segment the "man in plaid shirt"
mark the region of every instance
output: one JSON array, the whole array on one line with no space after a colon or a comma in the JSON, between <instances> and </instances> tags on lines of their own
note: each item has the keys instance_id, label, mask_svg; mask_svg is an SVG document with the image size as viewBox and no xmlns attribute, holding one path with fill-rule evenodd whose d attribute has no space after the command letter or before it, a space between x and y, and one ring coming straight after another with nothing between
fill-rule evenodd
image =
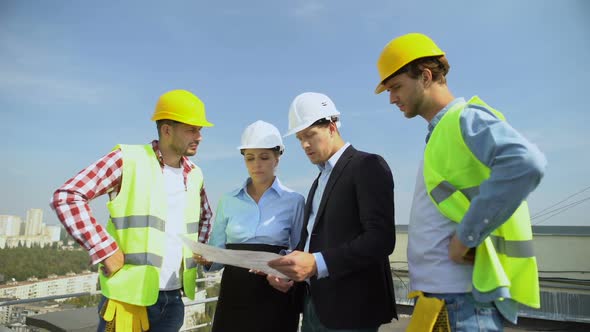
<instances>
[{"instance_id":1,"label":"man in plaid shirt","mask_svg":"<svg viewBox=\"0 0 590 332\"><path fill-rule=\"evenodd\" d=\"M101 263L101 286L104 297L101 303L101 319L99 330L111 327L116 322L120 331L126 323L135 330L139 327L156 331L178 331L183 324L184 310L180 288L190 295L194 294L194 280L189 284L193 289L186 289L186 275L181 270L195 270L195 263L183 256L182 244L175 236L179 233L198 234L198 240L203 243L207 242L211 228L210 221L212 215L204 187L200 169L187 158L195 155L202 138L200 129L214 125L206 121L204 105L196 96L186 90L173 90L162 95L158 101L152 120L156 120L159 138L147 146L118 146L112 151L80 172L55 191L50 205L70 235L89 252L92 264ZM107 229L97 222L87 202L103 194L109 194L110 204L120 194L120 200L141 206L161 205L167 213L161 219L148 215L118 217L109 205L111 216ZM159 290L130 289L133 283L131 274L139 280L154 278L132 269L138 267L149 270L153 265L158 270L155 275L159 282ZM137 239L147 240L154 228L158 230L165 249L149 243L143 245L147 252L141 255L124 252L128 246L138 247ZM148 175L150 166L159 165L162 175L153 179ZM154 259L154 250L162 253L160 260ZM109 286L109 280L119 278L115 286ZM152 193L142 193L144 188L154 188ZM139 232L128 240L127 232ZM163 198L155 202L146 198L159 197ZM147 181L153 181L152 185L141 187ZM130 178L123 183L123 174ZM144 201L136 202L137 197L143 197ZM139 159L130 157L139 154ZM195 215L186 216L187 211ZM199 222L190 223L189 219Z\"/></svg>"}]
</instances>

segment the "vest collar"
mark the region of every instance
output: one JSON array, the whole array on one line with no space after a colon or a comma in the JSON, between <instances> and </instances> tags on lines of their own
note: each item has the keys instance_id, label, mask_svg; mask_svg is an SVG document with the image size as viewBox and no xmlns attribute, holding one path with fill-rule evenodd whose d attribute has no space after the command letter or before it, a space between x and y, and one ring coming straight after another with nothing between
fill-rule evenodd
<instances>
[{"instance_id":1,"label":"vest collar","mask_svg":"<svg viewBox=\"0 0 590 332\"><path fill-rule=\"evenodd\" d=\"M448 104L440 111L435 115L428 125L428 133L425 140L427 144L429 142L428 141L435 127L440 121L447 111L458 103L465 103L465 99L462 97L460 97L455 99Z\"/></svg>"}]
</instances>

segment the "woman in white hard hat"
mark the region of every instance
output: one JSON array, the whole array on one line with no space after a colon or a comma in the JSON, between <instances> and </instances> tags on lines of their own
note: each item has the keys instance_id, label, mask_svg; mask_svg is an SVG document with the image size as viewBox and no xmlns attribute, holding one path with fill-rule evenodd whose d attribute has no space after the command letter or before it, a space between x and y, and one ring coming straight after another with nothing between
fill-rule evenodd
<instances>
[{"instance_id":1,"label":"woman in white hard hat","mask_svg":"<svg viewBox=\"0 0 590 332\"><path fill-rule=\"evenodd\" d=\"M219 202L209 244L227 249L264 251L278 253L282 250L295 248L300 238L305 200L303 196L282 185L276 176L275 171L284 148L281 136L277 128L270 124L262 121L257 121L246 128L241 138L241 144L238 148L243 156L249 177L241 187L224 195ZM299 313L296 307L293 294L279 291L269 285L266 277L251 273L247 269L230 266L226 266L223 273L219 298L213 323L212 331L257 331L281 332L298 331ZM207 270L211 271L223 268L220 264L204 262Z\"/></svg>"}]
</instances>

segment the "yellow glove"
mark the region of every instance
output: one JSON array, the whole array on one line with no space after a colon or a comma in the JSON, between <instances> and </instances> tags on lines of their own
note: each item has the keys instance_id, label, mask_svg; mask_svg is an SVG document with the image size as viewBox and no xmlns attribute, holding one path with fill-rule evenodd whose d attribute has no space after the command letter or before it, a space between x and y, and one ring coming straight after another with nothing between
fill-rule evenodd
<instances>
[{"instance_id":1,"label":"yellow glove","mask_svg":"<svg viewBox=\"0 0 590 332\"><path fill-rule=\"evenodd\" d=\"M448 315L444 300L430 297L425 297L422 291L414 291L408 294L408 298L413 298L418 297L414 307L414 310L410 322L407 327L406 331L423 331L444 332L451 331L449 324Z\"/></svg>"},{"instance_id":2,"label":"yellow glove","mask_svg":"<svg viewBox=\"0 0 590 332\"><path fill-rule=\"evenodd\" d=\"M149 324L146 307L129 304L111 299L108 299L101 310L101 314L107 323L106 331L131 332L140 332L149 330Z\"/></svg>"}]
</instances>

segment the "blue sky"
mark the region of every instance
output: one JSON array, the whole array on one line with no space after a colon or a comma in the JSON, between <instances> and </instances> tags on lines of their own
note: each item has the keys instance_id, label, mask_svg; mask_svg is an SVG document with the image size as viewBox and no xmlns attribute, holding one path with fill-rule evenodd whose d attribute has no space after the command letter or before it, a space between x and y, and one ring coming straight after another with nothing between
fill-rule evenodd
<instances>
[{"instance_id":1,"label":"blue sky","mask_svg":"<svg viewBox=\"0 0 590 332\"><path fill-rule=\"evenodd\" d=\"M0 128L2 135L0 185L0 213L25 216L27 208L43 208L47 224L58 221L47 205L52 192L74 174L109 151L116 143L147 143L156 137L155 125L149 120L158 96L165 91L180 88L192 91L206 103L208 119L216 125L203 131L204 139L194 160L203 170L210 199L215 206L221 194L240 186L247 174L237 147L243 128L259 119L274 123L281 132L286 132L288 107L293 97L308 90L329 94L342 114L341 134L357 148L382 154L394 172L397 224L407 223L417 167L424 144L427 123L421 118L406 120L396 107L389 105L387 95L373 95L378 79L375 63L382 48L393 37L410 32L420 32L430 35L446 53L452 67L447 80L455 96L478 95L506 115L511 124L542 149L549 162L544 180L528 201L534 214L590 187L587 169L590 163L586 83L590 72L590 2L582 0L462 1L233 1L102 1L0 1ZM278 173L283 183L305 195L318 170L308 161L293 137L288 137ZM533 219L545 225L588 225L590 201L566 207L590 196L589 189L548 210L563 207L554 217L547 216ZM98 219L104 222L107 216L103 197L91 203Z\"/></svg>"}]
</instances>

